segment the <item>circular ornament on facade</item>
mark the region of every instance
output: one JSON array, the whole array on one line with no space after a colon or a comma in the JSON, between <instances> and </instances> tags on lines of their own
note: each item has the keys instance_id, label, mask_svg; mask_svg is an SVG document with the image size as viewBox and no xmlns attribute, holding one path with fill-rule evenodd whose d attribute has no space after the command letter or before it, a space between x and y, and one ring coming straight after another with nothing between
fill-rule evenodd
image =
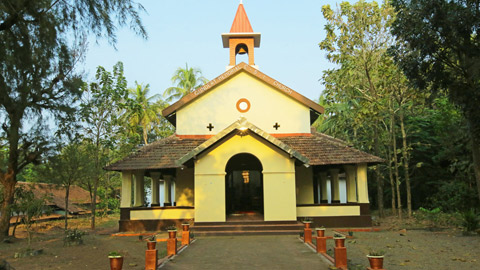
<instances>
[{"instance_id":1,"label":"circular ornament on facade","mask_svg":"<svg viewBox=\"0 0 480 270\"><path fill-rule=\"evenodd\" d=\"M243 113L248 112L251 106L250 102L246 98L242 98L238 100L236 104L236 107L239 112Z\"/></svg>"}]
</instances>

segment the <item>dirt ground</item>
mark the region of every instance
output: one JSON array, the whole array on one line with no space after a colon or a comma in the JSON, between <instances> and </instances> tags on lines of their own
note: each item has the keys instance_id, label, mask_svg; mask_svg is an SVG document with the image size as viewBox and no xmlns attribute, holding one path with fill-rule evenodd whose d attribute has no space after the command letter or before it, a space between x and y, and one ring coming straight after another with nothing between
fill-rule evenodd
<instances>
[{"instance_id":1,"label":"dirt ground","mask_svg":"<svg viewBox=\"0 0 480 270\"><path fill-rule=\"evenodd\" d=\"M15 254L23 252L28 248L25 231L21 227L17 229L16 239L13 239L13 243L0 243L0 260L4 259L13 267L17 270L27 269L31 270L56 269L81 270L90 269L109 269L109 264L108 253L112 251L116 251L124 255L124 265L123 269L145 269L145 259L146 241L140 241L139 236L131 236L125 237L111 236L118 228L117 224L118 220L118 216L108 218L98 219L97 224L97 229L93 232L89 230L89 219L76 219L70 221L70 228L76 228L87 231L87 235L83 236L84 241L83 245L70 246L66 247L63 244L63 221L43 222L36 226L37 233L35 233L31 246L33 250L43 249L42 254L36 256L20 258L14 258ZM159 251L159 258L165 256L166 252L166 242L157 242L157 248Z\"/></svg>"},{"instance_id":2,"label":"dirt ground","mask_svg":"<svg viewBox=\"0 0 480 270\"><path fill-rule=\"evenodd\" d=\"M409 269L434 270L469 269L476 270L480 269L480 235L476 235L464 236L461 229L453 227L447 228L432 228L416 221L407 219L402 222L390 217L386 219L378 220L376 228L381 230L376 232L353 232L353 238L347 238L345 244L347 248L347 257L349 261L349 270L364 270L369 264L366 256L370 250L385 251L384 268L390 270L405 270ZM333 240L329 240L327 243L328 254L333 255ZM327 229L327 235L333 236L333 231Z\"/></svg>"},{"instance_id":3,"label":"dirt ground","mask_svg":"<svg viewBox=\"0 0 480 270\"><path fill-rule=\"evenodd\" d=\"M480 269L480 236L464 236L459 228L446 228L433 231L426 229L420 225L406 222L400 224L396 219L378 221L380 232L353 232L353 238L346 240L346 244L350 270L365 269L368 265L366 254L373 249L386 251L384 268L391 270L422 269L442 270L459 269ZM5 259L17 270L63 269L74 270L97 269L108 269L109 262L107 256L110 251L118 251L124 255L124 270L144 269L144 261L146 245L145 241L140 241L138 236L120 237L110 235L117 230L118 216L114 216L97 220L97 230L89 231L89 219L76 219L70 221L70 228L76 228L87 231L83 245L64 247L63 242L63 221L44 222L37 225L31 248L35 250L42 249L44 254L31 257L19 258L14 258L15 253L26 251L27 247L26 234L22 228L17 229L16 239L9 243L0 243L0 260ZM159 258L165 255L165 242L158 242ZM333 240L328 240L327 247L333 254ZM327 230L327 235L333 235L332 230ZM166 234L161 234L159 238L167 238Z\"/></svg>"}]
</instances>

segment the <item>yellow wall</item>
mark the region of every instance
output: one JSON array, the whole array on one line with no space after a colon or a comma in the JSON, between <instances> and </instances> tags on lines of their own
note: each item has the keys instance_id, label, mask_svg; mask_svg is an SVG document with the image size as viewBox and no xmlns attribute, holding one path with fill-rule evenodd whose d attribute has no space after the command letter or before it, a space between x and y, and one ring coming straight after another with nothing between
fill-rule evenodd
<instances>
[{"instance_id":1,"label":"yellow wall","mask_svg":"<svg viewBox=\"0 0 480 270\"><path fill-rule=\"evenodd\" d=\"M303 166L298 166L295 168L296 186L296 192L297 204L314 204L313 189L313 173L311 167L307 168Z\"/></svg>"},{"instance_id":2,"label":"yellow wall","mask_svg":"<svg viewBox=\"0 0 480 270\"><path fill-rule=\"evenodd\" d=\"M360 206L355 205L353 206L307 206L297 207L297 217L310 217L333 216L360 216Z\"/></svg>"},{"instance_id":3,"label":"yellow wall","mask_svg":"<svg viewBox=\"0 0 480 270\"><path fill-rule=\"evenodd\" d=\"M130 213L130 220L147 220L168 219L193 219L195 216L195 209L153 209L151 210L132 210Z\"/></svg>"},{"instance_id":4,"label":"yellow wall","mask_svg":"<svg viewBox=\"0 0 480 270\"><path fill-rule=\"evenodd\" d=\"M309 108L248 74L244 72L241 72L189 104L177 111L176 121L177 121L176 133L180 135L216 134L227 127L242 116L246 117L250 122L269 133L310 133L310 117ZM249 100L251 104L250 111L243 113L239 112L236 107L236 103L240 98L245 98ZM210 132L206 127L210 122L215 128ZM280 127L277 131L273 127L278 122Z\"/></svg>"},{"instance_id":5,"label":"yellow wall","mask_svg":"<svg viewBox=\"0 0 480 270\"><path fill-rule=\"evenodd\" d=\"M259 159L263 166L264 184L264 214L265 220L296 220L295 177L294 159L292 159L282 151L275 148L269 144L268 145L249 135L241 137L237 135L230 138L211 151L201 155L195 160L195 220L198 222L220 222L225 221L225 170L228 160L235 155L241 153L249 153L255 156Z\"/></svg>"},{"instance_id":6,"label":"yellow wall","mask_svg":"<svg viewBox=\"0 0 480 270\"><path fill-rule=\"evenodd\" d=\"M184 169L177 169L175 185L175 201L177 206L194 206L194 168L186 168Z\"/></svg>"},{"instance_id":7,"label":"yellow wall","mask_svg":"<svg viewBox=\"0 0 480 270\"><path fill-rule=\"evenodd\" d=\"M195 222L226 222L225 207L225 172L216 175L207 173L202 174L199 170L196 170L195 175ZM200 171L205 171L204 168Z\"/></svg>"}]
</instances>

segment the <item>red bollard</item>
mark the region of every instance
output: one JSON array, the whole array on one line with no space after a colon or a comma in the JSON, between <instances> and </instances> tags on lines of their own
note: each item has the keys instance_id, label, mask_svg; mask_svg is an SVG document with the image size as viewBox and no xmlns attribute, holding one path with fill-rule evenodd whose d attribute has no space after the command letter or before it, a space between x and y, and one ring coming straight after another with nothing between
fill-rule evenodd
<instances>
[{"instance_id":1,"label":"red bollard","mask_svg":"<svg viewBox=\"0 0 480 270\"><path fill-rule=\"evenodd\" d=\"M190 237L189 226L191 226L187 223L183 223L185 224L182 224L183 229L182 236L182 245L189 245L190 243Z\"/></svg>"},{"instance_id":2,"label":"red bollard","mask_svg":"<svg viewBox=\"0 0 480 270\"><path fill-rule=\"evenodd\" d=\"M175 238L171 238L167 239L167 256L174 255L178 254L177 253L177 239Z\"/></svg>"},{"instance_id":3,"label":"red bollard","mask_svg":"<svg viewBox=\"0 0 480 270\"><path fill-rule=\"evenodd\" d=\"M317 253L326 253L326 237L316 237L316 249Z\"/></svg>"},{"instance_id":4,"label":"red bollard","mask_svg":"<svg viewBox=\"0 0 480 270\"><path fill-rule=\"evenodd\" d=\"M190 243L190 232L188 231L183 231L182 234L182 238L181 242L183 242L180 244L185 245L189 245Z\"/></svg>"},{"instance_id":5,"label":"red bollard","mask_svg":"<svg viewBox=\"0 0 480 270\"><path fill-rule=\"evenodd\" d=\"M339 268L342 267L347 267L347 254L346 247L335 247L334 250L335 267Z\"/></svg>"},{"instance_id":6,"label":"red bollard","mask_svg":"<svg viewBox=\"0 0 480 270\"><path fill-rule=\"evenodd\" d=\"M152 249L154 250L146 250L145 261L145 270L155 270L157 269L158 253L156 249Z\"/></svg>"},{"instance_id":7,"label":"red bollard","mask_svg":"<svg viewBox=\"0 0 480 270\"><path fill-rule=\"evenodd\" d=\"M310 228L305 228L304 231L304 242L307 243L312 243L312 229Z\"/></svg>"}]
</instances>

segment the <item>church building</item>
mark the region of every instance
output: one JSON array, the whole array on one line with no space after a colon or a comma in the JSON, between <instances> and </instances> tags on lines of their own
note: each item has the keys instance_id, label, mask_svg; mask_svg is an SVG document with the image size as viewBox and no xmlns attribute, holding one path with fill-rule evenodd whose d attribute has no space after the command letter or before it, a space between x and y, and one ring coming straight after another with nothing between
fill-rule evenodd
<instances>
[{"instance_id":1,"label":"church building","mask_svg":"<svg viewBox=\"0 0 480 270\"><path fill-rule=\"evenodd\" d=\"M177 128L175 134L145 146L129 156L107 167L107 170L121 171L122 177L120 231L160 230L174 222L191 221L195 226L203 224L224 224L233 219L253 218L260 222L296 222L306 217L313 219L316 224L328 227L362 227L371 226L367 180L367 166L383 162L380 158L355 149L342 141L316 131L310 127L325 112L323 107L259 70L255 61L254 49L260 46L261 34L253 31L243 5L240 4L229 33L221 34L223 47L229 49L229 63L225 72L163 110L162 115ZM144 184L147 178L151 183L151 192L146 204ZM248 63L236 63L237 55L248 54Z\"/></svg>"}]
</instances>

